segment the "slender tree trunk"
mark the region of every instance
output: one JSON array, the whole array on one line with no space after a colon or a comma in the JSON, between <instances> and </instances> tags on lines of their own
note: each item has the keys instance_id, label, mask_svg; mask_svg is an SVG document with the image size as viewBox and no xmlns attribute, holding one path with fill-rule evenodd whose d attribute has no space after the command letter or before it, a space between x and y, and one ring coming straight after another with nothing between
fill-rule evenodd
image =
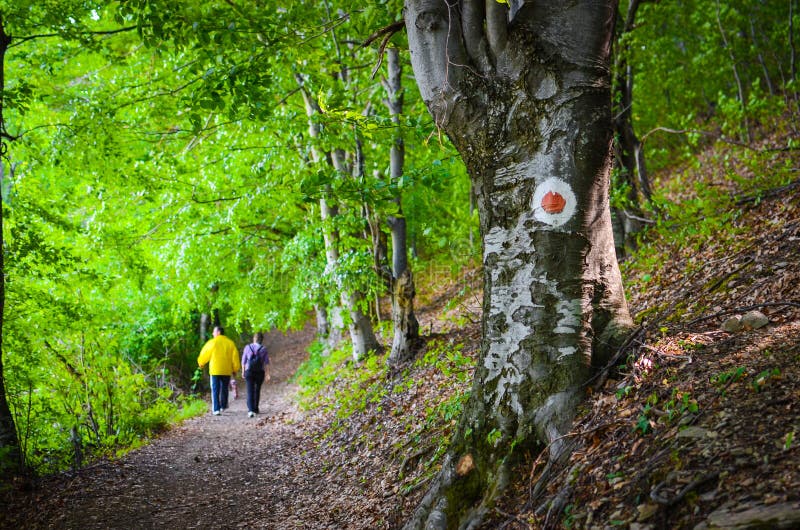
<instances>
[{"instance_id":1,"label":"slender tree trunk","mask_svg":"<svg viewBox=\"0 0 800 530\"><path fill-rule=\"evenodd\" d=\"M5 248L3 234L4 212L4 198L1 191L6 188L3 180L5 176L5 160L7 159L8 145L4 117L4 100L3 96L5 85L4 80L5 54L11 42L11 36L6 34L1 12L0 15L0 451L7 456L9 463L13 462L16 468L14 471L22 471L24 466L15 424L6 395L5 380L3 369L3 332L5 297L5 281L6 275L4 258ZM0 469L0 473L6 470Z\"/></svg>"},{"instance_id":2,"label":"slender tree trunk","mask_svg":"<svg viewBox=\"0 0 800 530\"><path fill-rule=\"evenodd\" d=\"M406 218L403 214L401 194L398 190L394 199L397 214L388 218L392 243L392 314L394 333L391 352L387 361L390 366L395 366L412 358L414 354L414 347L419 335L419 324L414 312L415 288L412 273L408 265L407 234ZM397 183L404 173L405 145L399 120L403 110L402 68L398 49L393 47L387 50L388 77L382 82L387 94L386 104L389 110L395 129L394 141L390 153L390 180Z\"/></svg>"},{"instance_id":3,"label":"slender tree trunk","mask_svg":"<svg viewBox=\"0 0 800 530\"><path fill-rule=\"evenodd\" d=\"M751 16L749 20L750 31L754 49L756 50L757 59L762 70L769 94L773 97L776 93L775 89L760 47L755 29L754 18Z\"/></svg>"},{"instance_id":4,"label":"slender tree trunk","mask_svg":"<svg viewBox=\"0 0 800 530\"><path fill-rule=\"evenodd\" d=\"M794 103L796 116L800 111L800 92L797 87L796 83L797 79L796 52L796 48L794 34L794 27L793 20L796 0L789 0L789 15L788 36L790 51L790 69L789 74L792 84L791 97ZM796 128L793 121L792 126L796 131Z\"/></svg>"},{"instance_id":5,"label":"slender tree trunk","mask_svg":"<svg viewBox=\"0 0 800 530\"><path fill-rule=\"evenodd\" d=\"M618 59L615 71L616 77L614 85L619 106L615 119L615 127L619 133L621 145L621 161L626 171L628 180L632 190L634 203L638 205L642 199L651 202L652 198L652 192L642 146L633 126L633 86L634 78L632 68L628 61L630 49L626 46L617 53ZM633 30L637 11L640 4L639 0L631 0L628 6L625 23L622 29L621 36Z\"/></svg>"},{"instance_id":6,"label":"slender tree trunk","mask_svg":"<svg viewBox=\"0 0 800 530\"><path fill-rule=\"evenodd\" d=\"M329 333L330 329L330 325L327 311L324 305L320 304L314 306L316 318L316 322L317 336L319 340L325 340Z\"/></svg>"},{"instance_id":7,"label":"slender tree trunk","mask_svg":"<svg viewBox=\"0 0 800 530\"><path fill-rule=\"evenodd\" d=\"M547 443L551 459L566 455L564 433L568 430L594 367L605 363L632 327L615 254L608 200L611 132L609 59L616 5L614 0L587 2L511 2L510 10L495 2L461 1L457 7L440 0L407 0L405 14L414 71L423 97L438 126L445 130L463 157L476 192L483 245L484 289L481 351L470 396L439 474L406 527L411 528L474 528L510 479L509 473L516 454Z\"/></svg>"},{"instance_id":8,"label":"slender tree trunk","mask_svg":"<svg viewBox=\"0 0 800 530\"><path fill-rule=\"evenodd\" d=\"M741 79L734 52L728 41L721 19L720 6L719 0L716 0L716 18L718 27L723 43L725 49L727 49L738 93L738 97L742 108L743 120L742 124L745 130L745 136L743 140L749 144L753 142L752 134L749 122L746 97L742 80Z\"/></svg>"},{"instance_id":9,"label":"slender tree trunk","mask_svg":"<svg viewBox=\"0 0 800 530\"><path fill-rule=\"evenodd\" d=\"M355 361L359 361L370 351L378 351L380 347L371 322L362 309L364 297L362 293L341 287L342 291L341 297L344 308L348 311L350 318L349 329L353 347L353 357ZM332 154L333 167L343 176L347 176L359 170L359 160L357 159L354 168L349 168L346 162L345 151L337 149Z\"/></svg>"},{"instance_id":10,"label":"slender tree trunk","mask_svg":"<svg viewBox=\"0 0 800 530\"><path fill-rule=\"evenodd\" d=\"M205 343L209 336L208 330L211 319L209 313L203 313L200 315L199 328L198 330L199 334L199 343L201 346Z\"/></svg>"},{"instance_id":11,"label":"slender tree trunk","mask_svg":"<svg viewBox=\"0 0 800 530\"><path fill-rule=\"evenodd\" d=\"M323 225L323 234L325 246L326 258L327 267L335 267L338 260L338 234L331 225L337 212L336 208L330 206L327 197L328 192L326 191L320 201L320 214ZM343 338L343 330L344 326L343 309L338 305L334 305L329 309L330 319L330 331L327 337L326 346L329 351L336 348Z\"/></svg>"},{"instance_id":12,"label":"slender tree trunk","mask_svg":"<svg viewBox=\"0 0 800 530\"><path fill-rule=\"evenodd\" d=\"M350 320L349 327L353 348L353 356L356 361L360 360L367 352L379 350L380 346L370 321L360 308L363 297L360 293L352 292L346 292L340 284L342 307L349 312ZM337 266L339 258L338 246L339 242L338 234L331 224L337 212L336 207L329 204L327 191L320 200L321 219L324 227L324 234L327 265L333 269ZM318 138L320 134L319 126L312 119L319 109L316 103L305 90L302 90L307 115L309 119L309 133L312 138ZM343 327L342 308L334 307L331 310L331 332L328 338L328 346L331 347L340 340L341 334L337 331ZM344 151L337 149L332 152L326 157L330 162L333 168L342 175L349 175ZM312 154L315 162L319 163L324 157L313 147ZM297 80L302 88L303 82L302 78L298 76Z\"/></svg>"},{"instance_id":13,"label":"slender tree trunk","mask_svg":"<svg viewBox=\"0 0 800 530\"><path fill-rule=\"evenodd\" d=\"M618 257L624 256L628 249L635 246L635 234L642 230L642 224L633 220L641 216L643 201L646 201L652 205L652 192L643 147L635 131L633 124L633 89L634 75L629 61L630 49L627 44L616 50L615 77L613 87L615 95L611 100L617 102L614 118L614 126L618 143L616 161L630 189L628 198L636 216L631 216L626 210L614 209ZM624 23L620 29L618 42L624 42L623 36L634 29L636 15L640 4L640 0L630 0Z\"/></svg>"},{"instance_id":14,"label":"slender tree trunk","mask_svg":"<svg viewBox=\"0 0 800 530\"><path fill-rule=\"evenodd\" d=\"M386 287L391 290L392 276L392 272L388 262L388 239L385 232L382 230L380 214L368 207L366 217L369 225L370 235L372 242L373 264L376 273ZM379 171L375 171L373 176L377 179L383 178Z\"/></svg>"}]
</instances>

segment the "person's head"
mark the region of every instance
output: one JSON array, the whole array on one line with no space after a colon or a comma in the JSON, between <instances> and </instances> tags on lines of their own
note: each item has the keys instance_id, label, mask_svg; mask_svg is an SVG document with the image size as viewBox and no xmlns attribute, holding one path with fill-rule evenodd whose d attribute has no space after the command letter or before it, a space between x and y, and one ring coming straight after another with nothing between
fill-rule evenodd
<instances>
[{"instance_id":1,"label":"person's head","mask_svg":"<svg viewBox=\"0 0 800 530\"><path fill-rule=\"evenodd\" d=\"M263 333L261 332L256 332L253 337L253 343L259 344L262 343L263 339Z\"/></svg>"},{"instance_id":2,"label":"person's head","mask_svg":"<svg viewBox=\"0 0 800 530\"><path fill-rule=\"evenodd\" d=\"M223 335L224 334L224 330L222 326L215 326L213 329L213 336L215 337L219 335Z\"/></svg>"}]
</instances>

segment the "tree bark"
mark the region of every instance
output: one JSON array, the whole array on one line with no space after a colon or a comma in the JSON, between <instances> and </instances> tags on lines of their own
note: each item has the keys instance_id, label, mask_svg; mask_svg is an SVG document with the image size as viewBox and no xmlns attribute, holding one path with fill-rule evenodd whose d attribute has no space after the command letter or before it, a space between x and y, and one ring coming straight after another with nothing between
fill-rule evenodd
<instances>
[{"instance_id":1,"label":"tree bark","mask_svg":"<svg viewBox=\"0 0 800 530\"><path fill-rule=\"evenodd\" d=\"M790 50L790 79L795 81L797 72L796 61L796 49L794 39L794 28L793 21L795 0L789 0L788 35Z\"/></svg>"},{"instance_id":2,"label":"tree bark","mask_svg":"<svg viewBox=\"0 0 800 530\"><path fill-rule=\"evenodd\" d=\"M4 199L1 192L5 187L3 180L5 176L4 172L8 146L3 112L4 108L3 96L5 85L4 80L5 54L11 42L11 36L6 34L1 12L0 14L0 452L7 456L7 462L13 465L15 469L0 469L0 473L5 474L10 471L20 473L23 469L23 459L19 444L15 422L6 396L5 379L3 369L3 353L2 342L3 320L5 301L5 279L6 275L4 257L3 223L4 219Z\"/></svg>"},{"instance_id":3,"label":"tree bark","mask_svg":"<svg viewBox=\"0 0 800 530\"><path fill-rule=\"evenodd\" d=\"M391 352L387 361L390 366L396 366L411 359L414 354L414 346L419 336L419 324L414 312L415 288L411 271L408 265L407 234L406 220L402 210L402 198L399 190L394 197L397 214L389 217L387 221L390 228L392 245L392 314L394 333ZM404 169L405 145L399 120L403 110L402 68L398 49L392 47L387 50L387 59L388 77L383 82L387 95L386 104L389 110L395 129L394 142L390 151L390 180L395 183L402 177Z\"/></svg>"},{"instance_id":4,"label":"tree bark","mask_svg":"<svg viewBox=\"0 0 800 530\"><path fill-rule=\"evenodd\" d=\"M551 459L567 454L563 434L569 429L593 367L604 365L632 327L615 254L608 200L611 132L609 58L616 7L615 0L587 2L511 2L510 9L496 2L461 1L457 5L438 0L407 0L405 15L414 70L423 97L438 126L445 130L463 157L475 189L483 244L484 290L481 351L469 399L440 472L406 528L474 528L508 481L510 465L521 450L548 443Z\"/></svg>"},{"instance_id":5,"label":"tree bark","mask_svg":"<svg viewBox=\"0 0 800 530\"><path fill-rule=\"evenodd\" d=\"M356 291L349 291L340 286L342 291L341 296L343 306L348 312L350 318L349 323L349 329L353 348L352 352L354 361L358 362L371 351L378 351L381 347L374 332L371 321L361 308L363 304L364 295ZM340 175L349 175L354 171L359 171L358 159L354 168L349 168L345 162L346 156L345 151L337 149L332 154L333 166ZM338 251L335 259L332 263L338 263Z\"/></svg>"},{"instance_id":6,"label":"tree bark","mask_svg":"<svg viewBox=\"0 0 800 530\"><path fill-rule=\"evenodd\" d=\"M211 319L209 313L202 313L200 316L198 333L199 333L199 341L200 348L208 340L209 334L208 330L210 323Z\"/></svg>"}]
</instances>

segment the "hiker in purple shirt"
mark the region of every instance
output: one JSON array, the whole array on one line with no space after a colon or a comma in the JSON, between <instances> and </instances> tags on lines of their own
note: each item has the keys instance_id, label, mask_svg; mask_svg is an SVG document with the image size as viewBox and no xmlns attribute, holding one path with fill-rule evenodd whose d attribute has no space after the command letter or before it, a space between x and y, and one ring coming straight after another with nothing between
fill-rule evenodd
<instances>
[{"instance_id":1,"label":"hiker in purple shirt","mask_svg":"<svg viewBox=\"0 0 800 530\"><path fill-rule=\"evenodd\" d=\"M270 376L269 359L267 349L261 344L263 340L263 333L257 332L253 337L253 342L244 347L241 364L242 374L246 382L247 390L247 397L248 417L253 417L259 413L259 406L261 387L264 381L270 381Z\"/></svg>"}]
</instances>

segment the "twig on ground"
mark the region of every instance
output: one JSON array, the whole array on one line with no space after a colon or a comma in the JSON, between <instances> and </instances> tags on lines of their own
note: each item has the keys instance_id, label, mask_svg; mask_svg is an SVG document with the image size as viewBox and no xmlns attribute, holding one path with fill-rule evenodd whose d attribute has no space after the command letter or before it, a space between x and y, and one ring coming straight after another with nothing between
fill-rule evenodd
<instances>
[{"instance_id":1,"label":"twig on ground","mask_svg":"<svg viewBox=\"0 0 800 530\"><path fill-rule=\"evenodd\" d=\"M732 314L743 313L752 310L767 307L783 307L787 306L794 307L800 307L800 302L792 300L793 301L779 302L770 302L735 308L696 318L686 323L683 327L688 327L701 322Z\"/></svg>"}]
</instances>

